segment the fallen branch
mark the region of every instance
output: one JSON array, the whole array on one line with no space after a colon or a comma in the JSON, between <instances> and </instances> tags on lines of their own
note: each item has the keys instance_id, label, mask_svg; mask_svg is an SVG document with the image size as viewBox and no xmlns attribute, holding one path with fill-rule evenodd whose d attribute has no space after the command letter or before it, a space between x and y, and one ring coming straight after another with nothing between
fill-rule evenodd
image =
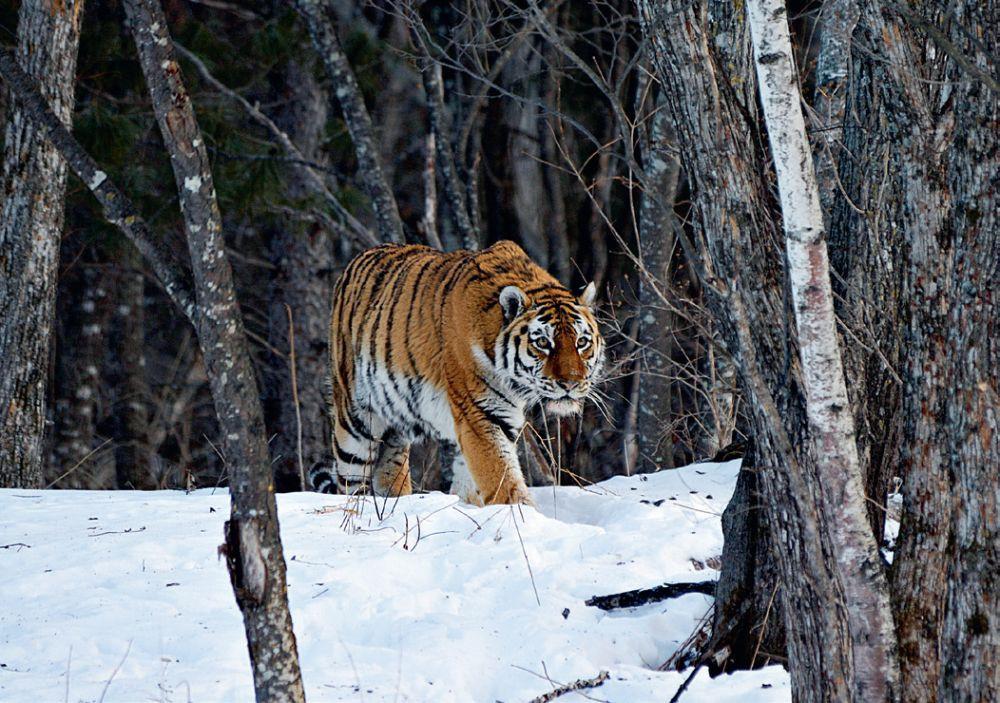
<instances>
[{"instance_id":1,"label":"fallen branch","mask_svg":"<svg viewBox=\"0 0 1000 703\"><path fill-rule=\"evenodd\" d=\"M684 583L670 583L646 589L638 589L619 593L600 596L593 596L584 602L588 606L598 607L603 610L610 610L622 608L630 608L674 598L691 593L700 593L708 595L714 595L717 581L701 581Z\"/></svg>"},{"instance_id":2,"label":"fallen branch","mask_svg":"<svg viewBox=\"0 0 1000 703\"><path fill-rule=\"evenodd\" d=\"M597 676L590 679L580 679L565 685L560 686L549 692L532 699L529 703L546 703L555 699L567 693L584 689L589 689L601 686L609 677L609 671L601 671Z\"/></svg>"}]
</instances>

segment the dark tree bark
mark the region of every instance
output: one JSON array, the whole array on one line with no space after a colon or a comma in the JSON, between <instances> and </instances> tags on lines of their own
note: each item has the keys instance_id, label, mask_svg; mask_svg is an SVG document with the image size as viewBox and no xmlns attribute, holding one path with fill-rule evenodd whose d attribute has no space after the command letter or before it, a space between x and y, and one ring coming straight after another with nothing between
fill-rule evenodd
<instances>
[{"instance_id":1,"label":"dark tree bark","mask_svg":"<svg viewBox=\"0 0 1000 703\"><path fill-rule=\"evenodd\" d=\"M195 325L208 374L210 387L223 440L224 455L229 474L232 513L226 525L226 557L237 602L243 614L258 701L301 701L305 699L287 596L284 559L278 529L277 511L260 401L229 265L208 155L176 62L164 12L156 0L127 0L125 7L164 143L170 155L186 231L198 303Z\"/></svg>"},{"instance_id":2,"label":"dark tree bark","mask_svg":"<svg viewBox=\"0 0 1000 703\"><path fill-rule=\"evenodd\" d=\"M998 257L996 176L998 87L987 51L1000 41L996 3L925 3L912 5L877 3L866 5L854 37L856 74L851 96L857 114L849 113L849 144L860 171L846 174L856 191L885 194L855 204L871 212L871 238L899 256L890 262L901 271L905 357L898 367L903 383L901 404L904 508L893 568L894 602L900 648L901 696L906 701L981 701L1000 697L1000 619L996 614L1000 601L998 512L1000 440L996 430L998 348L995 285ZM875 123L880 127L880 138L867 137L861 131Z\"/></svg>"},{"instance_id":3,"label":"dark tree bark","mask_svg":"<svg viewBox=\"0 0 1000 703\"><path fill-rule=\"evenodd\" d=\"M638 375L637 440L638 454L637 465L641 471L652 471L663 468L673 468L673 438L669 428L671 417L671 360L673 353L674 315L669 306L668 295L674 246L674 213L672 207L678 186L680 163L670 152L673 143L666 106L661 104L649 121L648 135L644 135L642 151L648 194L642 197L639 212L639 249L641 265L639 294Z\"/></svg>"},{"instance_id":4,"label":"dark tree bark","mask_svg":"<svg viewBox=\"0 0 1000 703\"><path fill-rule=\"evenodd\" d=\"M146 376L145 337L145 277L142 270L142 261L136 250L126 243L118 264L116 321L113 339L114 356L116 360L115 449L116 482L119 489L147 490L155 488L153 454L150 444L149 409L149 386Z\"/></svg>"},{"instance_id":5,"label":"dark tree bark","mask_svg":"<svg viewBox=\"0 0 1000 703\"><path fill-rule=\"evenodd\" d=\"M384 242L404 242L402 224L393 192L380 164L378 142L372 121L352 69L342 48L337 33L336 16L328 0L291 0L307 27L315 49L325 66L353 142L359 166L359 176L370 196L380 239Z\"/></svg>"},{"instance_id":6,"label":"dark tree bark","mask_svg":"<svg viewBox=\"0 0 1000 703\"><path fill-rule=\"evenodd\" d=\"M845 368L851 381L848 390L855 418L859 456L865 468L869 521L877 540L884 535L887 491L893 477L899 475L902 416L899 407L902 384L898 371L901 363L901 326L905 324L901 302L901 267L894 264L901 257L897 210L901 193L883 178L884 159L867 157L891 148L882 124L863 56L850 61L851 37L860 12L854 0L839 0L824 6L818 24L820 46L813 103L814 149L820 193L829 230L830 259L834 270L835 310L846 334L842 350Z\"/></svg>"},{"instance_id":7,"label":"dark tree bark","mask_svg":"<svg viewBox=\"0 0 1000 703\"><path fill-rule=\"evenodd\" d=\"M658 75L677 134L681 160L693 197L693 227L704 243L705 259L691 262L699 271L709 307L721 325L723 340L739 367L743 392L749 406L762 496L767 512L780 579L794 697L804 701L846 700L856 693L852 639L863 634L853 630L846 609L830 606L844 602L845 592L836 558L843 545L835 542L831 522L837 520L836 498L825 491L810 444L803 383L793 336L788 334L779 211L772 195L774 181L767 164L767 147L760 120L745 15L727 3L640 3L641 19L653 49ZM878 561L862 565L868 571L882 568ZM750 621L764 620L762 612Z\"/></svg>"},{"instance_id":8,"label":"dark tree bark","mask_svg":"<svg viewBox=\"0 0 1000 703\"><path fill-rule=\"evenodd\" d=\"M508 161L510 168L511 209L517 224L517 237L530 257L545 269L549 268L549 237L551 213L546 193L541 154L540 128L545 124L539 106L543 90L542 55L531 43L525 43L517 52L503 74L503 80L506 85L515 86L518 94L523 96L525 102L509 101L505 104L504 119L509 132Z\"/></svg>"},{"instance_id":9,"label":"dark tree bark","mask_svg":"<svg viewBox=\"0 0 1000 703\"><path fill-rule=\"evenodd\" d=\"M269 307L269 340L272 347L284 352L284 356L272 355L265 392L271 418L269 422L274 469L280 475L298 477L298 427L301 422L302 463L307 472L316 462L329 462L329 428L324 391L329 381L328 354L328 336L335 261L332 233L311 223L288 222L269 231L269 249L274 269ZM275 86L277 101L284 106L275 121L306 159L314 162L321 158L320 147L326 122L328 99L314 77L310 66L293 61L287 64ZM287 183L288 196L294 199L305 198L311 190L301 166L292 170ZM291 309L294 328L296 371L296 390L292 383L288 312L286 305Z\"/></svg>"},{"instance_id":10,"label":"dark tree bark","mask_svg":"<svg viewBox=\"0 0 1000 703\"><path fill-rule=\"evenodd\" d=\"M715 593L714 634L715 648L724 655L710 660L710 669L713 673L752 668L785 659L787 647L782 599L779 594L780 579L775 558L771 553L767 510L761 499L758 465L752 451L743 458L743 463L733 496L722 515L724 545L721 559L723 566Z\"/></svg>"},{"instance_id":11,"label":"dark tree bark","mask_svg":"<svg viewBox=\"0 0 1000 703\"><path fill-rule=\"evenodd\" d=\"M88 465L94 463L91 453L95 449L96 427L103 405L101 376L113 306L105 272L98 269L94 257L85 255L78 263L79 270L70 274L70 280L60 287L67 300L60 303L62 323L56 366L56 371L51 478L64 477L55 485L65 488L104 488Z\"/></svg>"},{"instance_id":12,"label":"dark tree bark","mask_svg":"<svg viewBox=\"0 0 1000 703\"><path fill-rule=\"evenodd\" d=\"M443 84L440 64L432 63L422 71L422 76L430 123L430 129L435 149L437 168L441 175L445 195L463 249L479 250L481 236L470 214L465 188L459 176L458 166L454 153L450 126L447 121L447 112L443 95Z\"/></svg>"},{"instance_id":13,"label":"dark tree bark","mask_svg":"<svg viewBox=\"0 0 1000 703\"><path fill-rule=\"evenodd\" d=\"M66 165L56 148L47 143L45 132L31 119L29 107L13 102L8 109L0 187L3 199L0 214L0 305L4 312L0 319L0 487L39 487L42 481L42 445L45 417L45 402L56 293L57 267L63 221ZM71 125L74 102L75 74L83 0L24 0L20 5L16 62L36 81L45 100L51 105L56 119L63 125ZM14 61L8 53L6 64Z\"/></svg>"}]
</instances>

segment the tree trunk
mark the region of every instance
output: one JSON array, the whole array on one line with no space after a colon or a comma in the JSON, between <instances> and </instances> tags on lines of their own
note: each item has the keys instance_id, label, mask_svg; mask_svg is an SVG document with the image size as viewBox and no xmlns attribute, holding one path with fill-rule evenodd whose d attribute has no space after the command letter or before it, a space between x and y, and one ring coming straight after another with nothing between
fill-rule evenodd
<instances>
[{"instance_id":1,"label":"tree trunk","mask_svg":"<svg viewBox=\"0 0 1000 703\"><path fill-rule=\"evenodd\" d=\"M1000 698L1000 619L996 614L1000 596L997 511L1000 500L1000 441L996 429L998 348L995 285L998 246L996 169L998 89L986 52L1000 41L996 3L963 2L919 5L866 4L855 38L854 62L858 65L857 104L869 107L885 138L863 142L854 157L870 174L859 188L885 193L896 201L889 209L876 201L872 236L883 241L894 237L901 257L891 263L901 268L905 359L899 369L902 381L904 509L893 569L894 604L900 649L901 697L907 701L980 701Z\"/></svg>"},{"instance_id":2,"label":"tree trunk","mask_svg":"<svg viewBox=\"0 0 1000 703\"><path fill-rule=\"evenodd\" d=\"M673 433L669 430L672 417L671 385L671 360L673 353L674 316L668 301L674 245L674 213L672 207L678 186L680 163L667 150L673 143L666 106L660 103L658 110L650 117L648 135L644 135L643 162L647 177L645 187L651 193L642 197L639 213L639 248L641 263L639 301L639 361L637 370L639 377L637 420L638 455L637 464L640 471L652 471L664 468L673 468Z\"/></svg>"},{"instance_id":3,"label":"tree trunk","mask_svg":"<svg viewBox=\"0 0 1000 703\"><path fill-rule=\"evenodd\" d=\"M819 513L827 529L838 571L838 588L846 602L852 666L849 683L853 701L877 701L894 700L898 674L888 590L876 542L867 521L862 471L857 452L852 411L848 399L833 308L833 297L820 198L803 117L784 0L749 0L747 5L761 100L777 177L785 236L786 256L804 381L810 438L823 502Z\"/></svg>"},{"instance_id":4,"label":"tree trunk","mask_svg":"<svg viewBox=\"0 0 1000 703\"><path fill-rule=\"evenodd\" d=\"M819 44L811 126L820 196L828 229L828 244L834 275L835 311L847 337L842 349L845 372L851 380L848 390L855 418L859 456L864 473L869 521L877 541L883 539L888 486L900 472L899 444L902 422L899 406L902 383L898 372L901 356L900 327L905 324L900 303L901 267L893 263L900 258L897 215L900 193L883 178L884 160L857 156L891 149L878 118L877 101L871 94L873 89L864 56L850 61L851 36L859 17L859 8L853 0L839 0L824 5L818 19Z\"/></svg>"},{"instance_id":5,"label":"tree trunk","mask_svg":"<svg viewBox=\"0 0 1000 703\"><path fill-rule=\"evenodd\" d=\"M526 42L504 72L505 85L519 86L518 93L524 97L525 102L513 101L507 102L505 118L509 129L508 159L511 171L511 204L513 213L516 218L519 240L530 257L543 268L549 269L549 225L551 214L548 205L541 159L541 144L539 133L542 124L540 110L536 105L542 96L541 56L536 47Z\"/></svg>"},{"instance_id":6,"label":"tree trunk","mask_svg":"<svg viewBox=\"0 0 1000 703\"><path fill-rule=\"evenodd\" d=\"M724 543L721 559L723 567L716 588L713 627L714 648L723 654L710 660L709 668L712 673L763 666L774 661L785 661L787 648L782 600L779 594L780 577L774 555L768 552L770 545L767 509L762 500L758 465L752 449L744 458L734 493L722 516Z\"/></svg>"},{"instance_id":7,"label":"tree trunk","mask_svg":"<svg viewBox=\"0 0 1000 703\"><path fill-rule=\"evenodd\" d=\"M50 145L23 105L11 103L8 112L0 187L3 198L0 214L0 306L4 311L0 319L0 487L36 487L41 485L45 403L56 293L56 283L60 238L63 224L66 165L58 151ZM83 0L23 0L19 11L17 59L24 71L37 80L40 91L63 125L71 125L74 102L75 74Z\"/></svg>"},{"instance_id":8,"label":"tree trunk","mask_svg":"<svg viewBox=\"0 0 1000 703\"><path fill-rule=\"evenodd\" d=\"M118 488L143 490L156 488L152 450L150 446L148 405L150 393L146 375L145 340L145 280L140 256L130 244L125 242L119 263L116 320L114 342L116 365L117 394L115 409L115 463Z\"/></svg>"},{"instance_id":9,"label":"tree trunk","mask_svg":"<svg viewBox=\"0 0 1000 703\"><path fill-rule=\"evenodd\" d=\"M739 368L742 389L750 417L762 496L778 566L794 698L804 701L836 701L849 699L855 682L849 617L846 608L833 606L845 601L829 523L832 518L810 439L804 379L799 365L791 362L798 355L786 316L784 264L779 245L780 210L772 198L773 184L760 120L745 15L729 4L710 0L693 3L639 3L640 18L653 50L658 76L677 134L683 168L692 192L692 226L703 243L703 259L689 262L699 274L708 305L720 327L722 339ZM762 612L748 621L759 622L766 617Z\"/></svg>"},{"instance_id":10,"label":"tree trunk","mask_svg":"<svg viewBox=\"0 0 1000 703\"><path fill-rule=\"evenodd\" d=\"M70 274L69 279L61 288L67 300L60 304L62 323L56 365L54 434L52 452L51 479L61 478L56 485L62 488L105 488L109 486L93 471L97 458L90 456L95 447L96 428L102 406L101 374L112 312L112 300L107 285L106 272L99 270L93 256L82 255L85 259L77 263L79 270Z\"/></svg>"},{"instance_id":11,"label":"tree trunk","mask_svg":"<svg viewBox=\"0 0 1000 703\"><path fill-rule=\"evenodd\" d=\"M224 457L229 473L231 516L226 525L226 557L237 602L243 615L258 702L297 702L305 699L287 596L284 559L278 529L277 511L260 401L229 265L208 155L190 101L182 83L162 8L156 0L128 0L125 5L160 131L171 158L192 262L197 300L195 325L207 370L213 400L223 440Z\"/></svg>"},{"instance_id":12,"label":"tree trunk","mask_svg":"<svg viewBox=\"0 0 1000 703\"><path fill-rule=\"evenodd\" d=\"M302 463L306 471L316 463L329 461L329 428L324 390L329 382L328 353L329 324L335 262L332 234L312 223L290 221L273 229L269 235L271 260L275 267L269 304L269 339L271 346L285 353L283 357L272 354L266 389L270 417L271 450L277 475L298 479L298 426L301 422ZM276 117L276 122L309 161L320 159L320 145L326 120L328 99L312 74L311 67L292 61L287 66L275 91L284 108ZM288 197L299 199L307 197L311 189L300 167L289 174ZM293 389L287 305L291 308L294 329L297 389Z\"/></svg>"}]
</instances>

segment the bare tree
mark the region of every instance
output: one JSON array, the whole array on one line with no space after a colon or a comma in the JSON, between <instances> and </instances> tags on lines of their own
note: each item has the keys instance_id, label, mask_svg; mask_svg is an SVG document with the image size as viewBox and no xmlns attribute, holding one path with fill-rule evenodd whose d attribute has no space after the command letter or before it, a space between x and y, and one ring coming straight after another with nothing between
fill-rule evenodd
<instances>
[{"instance_id":1,"label":"bare tree","mask_svg":"<svg viewBox=\"0 0 1000 703\"><path fill-rule=\"evenodd\" d=\"M651 192L642 197L639 212L639 254L642 264L640 273L638 346L640 353L637 407L637 464L645 470L674 467L673 435L668 420L670 415L672 378L671 369L675 322L667 297L671 278L671 264L675 251L674 229L677 225L672 207L678 187L680 164L672 152L674 147L666 106L660 101L648 119L648 126L642 130L641 151L648 180L646 186Z\"/></svg>"},{"instance_id":2,"label":"bare tree","mask_svg":"<svg viewBox=\"0 0 1000 703\"><path fill-rule=\"evenodd\" d=\"M286 589L285 566L278 528L277 511L259 396L225 248L222 227L207 151L181 78L163 10L157 0L127 0L125 7L160 130L171 159L192 263L198 307L194 322L208 373L211 391L222 435L231 496L231 515L226 524L226 556L237 602L243 614L258 701L305 701Z\"/></svg>"},{"instance_id":3,"label":"bare tree","mask_svg":"<svg viewBox=\"0 0 1000 703\"><path fill-rule=\"evenodd\" d=\"M47 143L44 132L31 119L25 107L11 103L6 127L0 191L3 195L0 224L0 304L5 312L0 317L0 486L37 487L42 483L42 441L45 418L45 403L55 301L60 237L63 225L66 166L57 149ZM17 61L26 73L38 81L40 91L64 126L71 124L74 102L75 74L83 0L23 0L19 11Z\"/></svg>"},{"instance_id":4,"label":"bare tree","mask_svg":"<svg viewBox=\"0 0 1000 703\"><path fill-rule=\"evenodd\" d=\"M141 259L133 247L125 243L125 249L121 254L115 277L117 285L113 347L116 361L115 434L115 462L117 487L125 489L150 489L155 487L153 458L150 443L149 402L150 391L146 375L145 332L145 280Z\"/></svg>"},{"instance_id":5,"label":"bare tree","mask_svg":"<svg viewBox=\"0 0 1000 703\"><path fill-rule=\"evenodd\" d=\"M299 220L281 222L268 231L270 261L274 265L268 308L268 337L273 348L265 383L265 400L269 417L269 430L274 436L270 446L276 471L287 476L299 476L298 454L306 470L329 455L329 426L324 395L328 377L328 342L330 311L335 269L334 232L316 223ZM272 89L277 103L284 105L276 117L276 123L309 162L322 160L320 147L327 115L328 97L313 75L312 62L289 61L279 73ZM287 185L288 196L294 200L306 199L312 190L303 166L292 169ZM295 339L295 381L293 385L291 342Z\"/></svg>"},{"instance_id":6,"label":"bare tree","mask_svg":"<svg viewBox=\"0 0 1000 703\"><path fill-rule=\"evenodd\" d=\"M97 485L109 485L96 476L97 456L91 454L96 450L97 426L106 398L102 398L101 377L113 307L111 291L104 273L98 269L99 264L84 252L77 256L77 270L69 273L61 283L66 300L60 300L59 306L62 310L57 360L53 411L52 464L50 481L59 478L59 487L91 488Z\"/></svg>"}]
</instances>

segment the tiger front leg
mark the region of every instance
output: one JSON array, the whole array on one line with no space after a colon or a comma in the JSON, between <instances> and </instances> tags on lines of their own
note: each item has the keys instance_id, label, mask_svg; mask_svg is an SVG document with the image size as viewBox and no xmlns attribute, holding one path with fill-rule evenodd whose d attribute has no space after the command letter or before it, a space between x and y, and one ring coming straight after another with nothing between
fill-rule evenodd
<instances>
[{"instance_id":1,"label":"tiger front leg","mask_svg":"<svg viewBox=\"0 0 1000 703\"><path fill-rule=\"evenodd\" d=\"M382 439L379 454L372 473L372 487L377 495L397 497L412 494L412 487L409 466L410 444L390 430Z\"/></svg>"},{"instance_id":2,"label":"tiger front leg","mask_svg":"<svg viewBox=\"0 0 1000 703\"><path fill-rule=\"evenodd\" d=\"M457 494L467 502L477 505L510 504L534 504L529 495L519 463L514 443L504 435L500 429L488 422L457 422L456 430L459 446L472 481L464 483Z\"/></svg>"}]
</instances>

